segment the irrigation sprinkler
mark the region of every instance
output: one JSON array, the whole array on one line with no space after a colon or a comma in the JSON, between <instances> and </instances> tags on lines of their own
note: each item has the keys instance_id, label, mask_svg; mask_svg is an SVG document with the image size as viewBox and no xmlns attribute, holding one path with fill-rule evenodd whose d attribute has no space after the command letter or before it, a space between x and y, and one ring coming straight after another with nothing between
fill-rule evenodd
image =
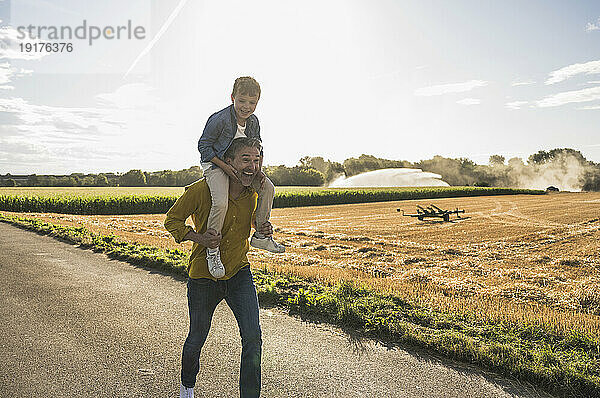
<instances>
[{"instance_id":1,"label":"irrigation sprinkler","mask_svg":"<svg viewBox=\"0 0 600 398\"><path fill-rule=\"evenodd\" d=\"M417 214L405 214L404 210L398 208L397 211L402 213L403 216L412 217L416 218L422 221L426 218L442 218L443 221L450 222L450 215L455 214L457 218L461 218L460 213L465 213L465 210L460 210L457 208L454 210L445 210L438 207L432 204L428 205L430 206L424 207L416 204Z\"/></svg>"}]
</instances>

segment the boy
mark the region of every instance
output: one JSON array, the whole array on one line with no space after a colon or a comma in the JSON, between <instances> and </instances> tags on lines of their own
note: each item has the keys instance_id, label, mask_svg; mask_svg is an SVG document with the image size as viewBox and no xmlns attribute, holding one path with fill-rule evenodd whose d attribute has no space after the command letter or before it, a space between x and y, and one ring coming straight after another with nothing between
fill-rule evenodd
<instances>
[{"instance_id":1,"label":"boy","mask_svg":"<svg viewBox=\"0 0 600 398\"><path fill-rule=\"evenodd\" d=\"M198 143L198 149L201 155L201 165L210 191L212 203L208 219L207 227L214 230L221 235L229 198L228 188L230 178L239 181L239 174L233 167L222 160L225 153L234 138L244 137L260 139L260 128L257 117L253 113L260 97L260 87L257 81L251 77L236 78L231 96L233 104L210 116ZM252 185L258 194L258 201L255 216L255 225L261 225L269 220L274 196L274 185L261 170L263 159L263 154L261 149L260 157L259 172ZM285 247L274 241L272 236L265 236L256 231L249 242L252 246L270 251L274 253L281 253L285 251ZM219 279L225 275L225 269L221 261L219 247L207 249L207 259L209 271L213 277Z\"/></svg>"}]
</instances>

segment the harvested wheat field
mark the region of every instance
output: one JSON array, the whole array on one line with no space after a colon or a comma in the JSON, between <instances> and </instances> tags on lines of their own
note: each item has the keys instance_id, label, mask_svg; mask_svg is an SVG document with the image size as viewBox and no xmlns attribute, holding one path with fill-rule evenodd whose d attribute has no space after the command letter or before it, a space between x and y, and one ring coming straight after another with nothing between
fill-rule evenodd
<instances>
[{"instance_id":1,"label":"harvested wheat field","mask_svg":"<svg viewBox=\"0 0 600 398\"><path fill-rule=\"evenodd\" d=\"M288 247L284 255L276 255L251 249L250 257L253 265L323 281L356 280L378 289L389 290L443 310L464 312L502 320L542 322L563 330L574 328L586 330L598 336L600 331L600 193L555 193L540 196L524 195L457 198L278 209L273 210L272 221L276 228L276 238ZM24 213L52 223L84 226L94 232L118 235L128 240L165 248L179 247L163 228L164 215L118 216L90 216ZM466 213L446 223L439 219L424 221L402 216L398 209L414 214L416 204L425 205L433 204L444 209L465 209Z\"/></svg>"}]
</instances>

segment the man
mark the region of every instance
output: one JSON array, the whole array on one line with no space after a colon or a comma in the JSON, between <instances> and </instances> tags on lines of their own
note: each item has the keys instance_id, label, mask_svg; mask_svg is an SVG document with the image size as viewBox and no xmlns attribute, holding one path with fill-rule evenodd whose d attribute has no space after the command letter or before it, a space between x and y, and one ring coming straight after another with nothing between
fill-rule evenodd
<instances>
[{"instance_id":1,"label":"man","mask_svg":"<svg viewBox=\"0 0 600 398\"><path fill-rule=\"evenodd\" d=\"M190 185L167 213L165 226L178 243L188 239L194 242L188 268L189 279L187 284L190 325L189 333L183 346L180 397L193 398L193 390L199 370L199 355L209 331L213 313L218 303L225 299L237 320L242 340L242 350L239 385L241 397L259 397L261 384L261 349L262 345L258 303L247 254L249 247L248 239L257 201L257 193L250 187L259 170L261 146L259 140L252 138L238 138L233 141L224 156L224 160L230 164L237 174L238 179L229 178L229 202L222 233L206 228L211 205L211 197L207 183L202 179ZM206 258L206 249L220 246L221 258L225 268L225 275L217 280L209 271ZM255 229L265 236L272 236L273 230L270 222L266 221ZM184 223L190 215L196 229Z\"/></svg>"}]
</instances>

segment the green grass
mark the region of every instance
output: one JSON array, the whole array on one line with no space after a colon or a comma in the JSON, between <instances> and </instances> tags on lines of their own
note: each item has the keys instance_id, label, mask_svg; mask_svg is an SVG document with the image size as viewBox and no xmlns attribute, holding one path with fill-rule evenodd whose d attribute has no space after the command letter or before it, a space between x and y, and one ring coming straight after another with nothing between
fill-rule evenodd
<instances>
[{"instance_id":1,"label":"green grass","mask_svg":"<svg viewBox=\"0 0 600 398\"><path fill-rule=\"evenodd\" d=\"M114 188L99 188L82 194L81 188L59 189L28 189L15 194L9 189L0 190L0 210L16 212L48 212L74 214L148 214L165 213L173 204L182 191L179 187L176 192L170 194L140 195L152 188ZM347 189L291 188L280 188L275 195L273 207L293 207L376 202L415 199L423 199L472 196L518 194L543 194L544 191L502 188L459 187L365 188Z\"/></svg>"},{"instance_id":2,"label":"green grass","mask_svg":"<svg viewBox=\"0 0 600 398\"><path fill-rule=\"evenodd\" d=\"M379 293L359 285L348 283L326 285L289 275L271 272L265 269L253 269L254 276L261 305L282 307L305 318L328 322L393 344L412 345L425 348L448 357L476 364L482 367L529 382L561 396L578 397L600 396L600 341L593 336L574 330L563 334L536 324L491 323L483 321L474 314L459 314L436 311L393 295ZM137 265L153 268L180 275L185 275L188 254L180 250L165 250L121 241L113 236L104 236L92 233L84 228L58 226L33 219L0 215L1 221L79 245Z\"/></svg>"}]
</instances>

